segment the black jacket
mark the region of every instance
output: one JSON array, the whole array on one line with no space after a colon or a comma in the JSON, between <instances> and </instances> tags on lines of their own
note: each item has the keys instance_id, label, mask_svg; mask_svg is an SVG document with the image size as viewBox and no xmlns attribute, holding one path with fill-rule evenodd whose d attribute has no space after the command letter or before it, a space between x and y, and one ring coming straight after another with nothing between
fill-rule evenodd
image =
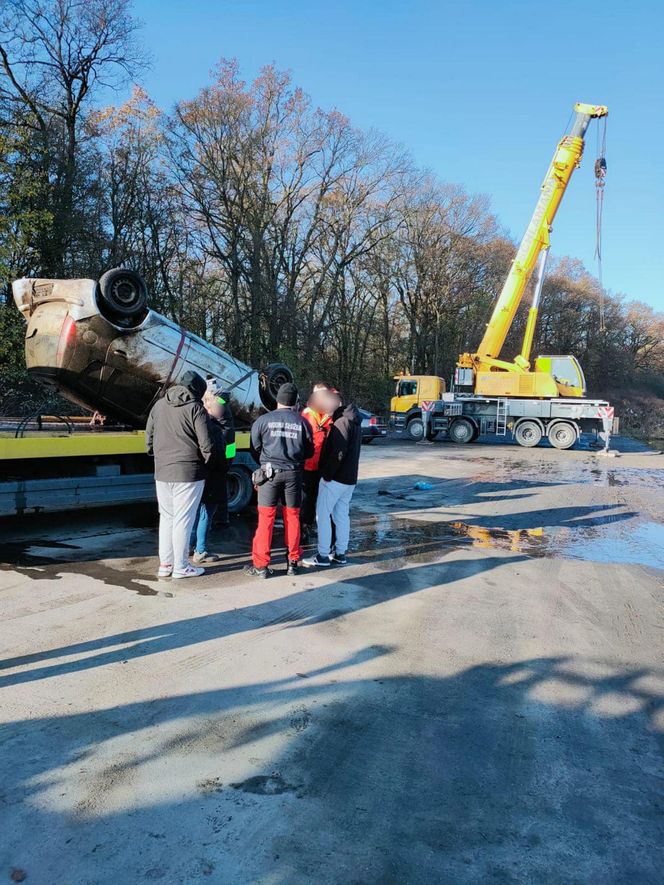
<instances>
[{"instance_id":1,"label":"black jacket","mask_svg":"<svg viewBox=\"0 0 664 885\"><path fill-rule=\"evenodd\" d=\"M167 482L192 482L207 478L207 465L216 451L211 433L208 414L201 403L185 385L174 385L154 405L148 417L146 429L146 445L148 453L155 457L155 480Z\"/></svg>"},{"instance_id":2,"label":"black jacket","mask_svg":"<svg viewBox=\"0 0 664 885\"><path fill-rule=\"evenodd\" d=\"M230 438L224 422L224 416L218 420L208 415L209 428L213 442L213 455L208 464L208 474L204 486L203 501L210 503L219 503L223 498L224 489L227 479L228 466L229 462L226 457L226 447ZM234 429L232 433L234 438Z\"/></svg>"},{"instance_id":3,"label":"black jacket","mask_svg":"<svg viewBox=\"0 0 664 885\"><path fill-rule=\"evenodd\" d=\"M225 400L222 415L219 419L211 419L213 424L219 424L223 431L225 438L225 446L226 466L231 464L235 455L235 449L236 435L233 412L229 404L230 395L226 392L222 392L221 397Z\"/></svg>"},{"instance_id":4,"label":"black jacket","mask_svg":"<svg viewBox=\"0 0 664 885\"><path fill-rule=\"evenodd\" d=\"M361 416L354 404L340 407L334 414L332 426L323 447L320 463L320 470L322 478L327 481L333 480L346 485L353 485L357 483L362 436L361 429Z\"/></svg>"},{"instance_id":5,"label":"black jacket","mask_svg":"<svg viewBox=\"0 0 664 885\"><path fill-rule=\"evenodd\" d=\"M269 463L276 467L289 468L303 468L305 460L313 455L314 449L310 424L295 410L283 408L262 415L252 424L251 435L251 452L254 458L262 464Z\"/></svg>"}]
</instances>

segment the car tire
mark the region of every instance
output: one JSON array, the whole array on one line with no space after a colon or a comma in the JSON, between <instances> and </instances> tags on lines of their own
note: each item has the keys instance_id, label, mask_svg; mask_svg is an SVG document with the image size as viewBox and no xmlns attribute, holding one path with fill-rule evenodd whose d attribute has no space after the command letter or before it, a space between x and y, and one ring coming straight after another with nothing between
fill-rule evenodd
<instances>
[{"instance_id":1,"label":"car tire","mask_svg":"<svg viewBox=\"0 0 664 885\"><path fill-rule=\"evenodd\" d=\"M293 372L284 364L278 363L269 364L261 373L260 378L260 396L264 406L270 410L276 409L277 401L277 393L282 384L293 382Z\"/></svg>"},{"instance_id":2,"label":"car tire","mask_svg":"<svg viewBox=\"0 0 664 885\"><path fill-rule=\"evenodd\" d=\"M98 304L101 314L111 321L142 321L148 309L148 296L147 285L141 276L133 270L121 268L114 268L103 274L98 283Z\"/></svg>"}]
</instances>

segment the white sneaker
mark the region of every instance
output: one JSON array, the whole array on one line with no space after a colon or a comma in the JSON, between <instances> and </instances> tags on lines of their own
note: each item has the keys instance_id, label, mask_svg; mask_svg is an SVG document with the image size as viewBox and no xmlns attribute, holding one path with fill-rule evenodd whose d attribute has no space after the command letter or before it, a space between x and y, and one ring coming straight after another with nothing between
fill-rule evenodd
<instances>
[{"instance_id":1,"label":"white sneaker","mask_svg":"<svg viewBox=\"0 0 664 885\"><path fill-rule=\"evenodd\" d=\"M165 563L167 564L160 564L158 571L158 577L163 578L170 577L172 573L173 569L172 564Z\"/></svg>"},{"instance_id":2,"label":"white sneaker","mask_svg":"<svg viewBox=\"0 0 664 885\"><path fill-rule=\"evenodd\" d=\"M197 577L202 575L205 573L205 569L191 566L187 566L187 568L182 571L173 571L172 576L173 579L180 579Z\"/></svg>"}]
</instances>

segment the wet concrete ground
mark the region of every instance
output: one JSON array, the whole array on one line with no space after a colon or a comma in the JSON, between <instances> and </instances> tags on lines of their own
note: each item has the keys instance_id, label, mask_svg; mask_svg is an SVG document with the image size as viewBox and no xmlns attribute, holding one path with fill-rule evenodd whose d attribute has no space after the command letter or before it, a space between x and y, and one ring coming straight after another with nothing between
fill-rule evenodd
<instances>
[{"instance_id":1,"label":"wet concrete ground","mask_svg":"<svg viewBox=\"0 0 664 885\"><path fill-rule=\"evenodd\" d=\"M226 560L192 582L155 581L155 521L152 507L15 520L0 526L2 621L1 625L0 878L22 869L31 883L212 882L229 883L660 882L664 858L663 745L664 703L664 456L631 451L610 459L585 451L400 444L367 447L353 513L355 529L350 564L344 569L251 583L241 574L253 526L250 514L214 539Z\"/></svg>"}]
</instances>

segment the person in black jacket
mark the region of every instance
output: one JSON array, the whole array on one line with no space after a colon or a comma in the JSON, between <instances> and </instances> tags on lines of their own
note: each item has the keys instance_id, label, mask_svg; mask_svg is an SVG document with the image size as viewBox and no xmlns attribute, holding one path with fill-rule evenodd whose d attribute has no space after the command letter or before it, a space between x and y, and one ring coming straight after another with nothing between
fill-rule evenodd
<instances>
[{"instance_id":1,"label":"person in black jacket","mask_svg":"<svg viewBox=\"0 0 664 885\"><path fill-rule=\"evenodd\" d=\"M153 455L155 463L155 481L160 514L159 535L159 577L187 578L201 575L204 570L190 565L187 558L189 538L208 472L207 465L214 455L214 445L206 412L200 400L206 390L206 382L196 373L188 370L179 383L172 385L163 397L157 400L149 414L146 429L146 444L148 453Z\"/></svg>"},{"instance_id":2,"label":"person in black jacket","mask_svg":"<svg viewBox=\"0 0 664 885\"><path fill-rule=\"evenodd\" d=\"M251 426L251 451L254 458L260 463L262 475L266 480L257 486L258 502L258 524L252 546L252 565L245 567L245 573L257 577L266 578L270 576L271 545L277 505L282 503L285 541L288 551L288 575L296 574L302 555L300 536L300 509L302 497L303 470L305 460L313 455L314 449L310 424L298 413L298 391L294 384L288 383L281 386L277 394L277 409L261 416Z\"/></svg>"},{"instance_id":3,"label":"person in black jacket","mask_svg":"<svg viewBox=\"0 0 664 885\"><path fill-rule=\"evenodd\" d=\"M208 391L217 396L223 407L221 415L216 419L223 429L226 438L225 461L227 473L236 455L236 436L233 413L230 405L231 399L231 393L223 389L219 381L212 376L207 376ZM218 507L215 522L222 527L228 527L230 523L229 519L227 485L219 488Z\"/></svg>"},{"instance_id":4,"label":"person in black jacket","mask_svg":"<svg viewBox=\"0 0 664 885\"><path fill-rule=\"evenodd\" d=\"M190 545L193 561L196 565L216 562L220 559L219 555L208 552L208 535L214 518L218 510L222 511L223 522L228 522L227 471L232 458L235 435L233 417L227 401L222 395L213 379L208 379L206 392L203 398L203 403L210 420L210 429L214 444L214 455L208 465L209 471L190 537Z\"/></svg>"},{"instance_id":5,"label":"person in black jacket","mask_svg":"<svg viewBox=\"0 0 664 885\"><path fill-rule=\"evenodd\" d=\"M318 549L317 555L303 559L304 566L329 567L332 563L345 565L350 533L350 504L357 482L362 438L361 429L361 415L354 404L343 406L340 401L333 415L333 425L323 447L320 464L321 478L317 503ZM336 531L335 547L332 551L332 521Z\"/></svg>"}]
</instances>

